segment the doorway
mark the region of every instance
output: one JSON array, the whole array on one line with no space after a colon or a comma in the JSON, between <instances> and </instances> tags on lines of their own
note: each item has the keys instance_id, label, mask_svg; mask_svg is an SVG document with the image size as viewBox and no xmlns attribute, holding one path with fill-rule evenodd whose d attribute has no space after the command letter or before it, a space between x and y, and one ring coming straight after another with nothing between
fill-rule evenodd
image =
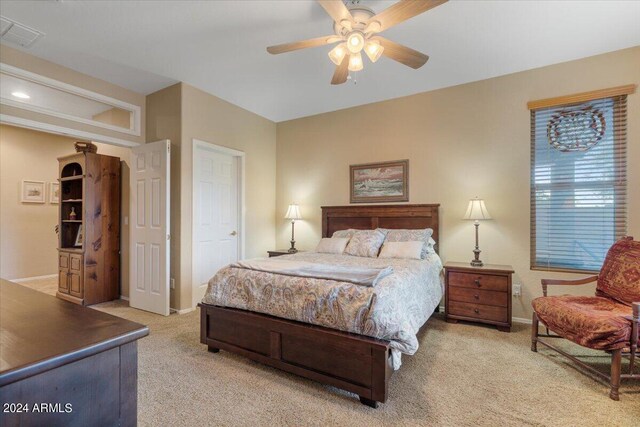
<instances>
[{"instance_id":1,"label":"doorway","mask_svg":"<svg viewBox=\"0 0 640 427\"><path fill-rule=\"evenodd\" d=\"M240 151L194 139L193 143L192 208L192 304L194 308L203 298L209 279L221 268L244 257L245 238L244 231L244 187L245 153Z\"/></svg>"}]
</instances>

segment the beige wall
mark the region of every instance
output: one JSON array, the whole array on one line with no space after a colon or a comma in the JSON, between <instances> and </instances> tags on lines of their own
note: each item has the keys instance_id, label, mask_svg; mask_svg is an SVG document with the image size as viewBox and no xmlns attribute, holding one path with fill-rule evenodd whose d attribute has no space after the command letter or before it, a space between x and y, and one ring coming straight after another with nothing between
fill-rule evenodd
<instances>
[{"instance_id":1,"label":"beige wall","mask_svg":"<svg viewBox=\"0 0 640 427\"><path fill-rule=\"evenodd\" d=\"M241 151L246 152L246 167L245 198L247 247L245 252L247 257L264 256L267 250L274 247L275 239L274 227L276 160L276 127L275 123L242 109L194 87L181 83L150 95L147 100L147 134L149 141L165 138L172 140L172 172L171 180L172 214L171 276L176 280L176 289L172 292L171 307L181 310L190 308L192 297L192 208L192 140L197 139Z\"/></svg>"},{"instance_id":2,"label":"beige wall","mask_svg":"<svg viewBox=\"0 0 640 427\"><path fill-rule=\"evenodd\" d=\"M471 259L473 246L473 225L461 219L469 199L477 195L485 200L494 220L483 222L480 228L481 257L485 262L512 265L515 269L514 283L523 283L523 297L513 299L514 317L530 318L530 301L541 294L539 282L542 277L578 277L570 274L536 272L529 269L530 114L526 106L527 101L640 82L640 47L463 85L277 124L277 246L286 247L291 234L288 222L282 219L290 202L297 201L306 220L296 224L296 237L301 248L313 248L320 238L321 226L320 205L343 205L349 203L349 164L401 159L410 159L410 203L441 203L441 255L444 261L452 260L466 261ZM628 99L628 131L629 233L638 237L640 231L640 92Z\"/></svg>"},{"instance_id":3,"label":"beige wall","mask_svg":"<svg viewBox=\"0 0 640 427\"><path fill-rule=\"evenodd\" d=\"M112 125L124 128L130 128L131 118L132 115L130 111L114 107L101 113L97 114L92 117L93 120Z\"/></svg>"},{"instance_id":4,"label":"beige wall","mask_svg":"<svg viewBox=\"0 0 640 427\"><path fill-rule=\"evenodd\" d=\"M182 133L181 164L182 168L181 197L182 212L181 249L181 283L191 284L192 228L192 140L197 139L244 152L246 165L245 178L246 243L245 257L265 256L267 250L275 244L274 222L276 194L275 190L276 168L276 124L268 120L191 86L183 84L182 115ZM180 300L181 307L191 306L191 286L182 286Z\"/></svg>"},{"instance_id":5,"label":"beige wall","mask_svg":"<svg viewBox=\"0 0 640 427\"><path fill-rule=\"evenodd\" d=\"M0 278L15 279L57 274L57 236L54 231L54 227L58 222L58 205L49 203L49 183L58 180L58 157L74 153L74 139L10 126L1 125L0 131ZM128 215L129 209L129 149L96 143L99 154L112 155L120 158L122 162L122 201L121 230L121 294L128 297L129 258L128 243L129 228L123 221L123 215ZM46 181L46 204L20 203L21 181L24 179Z\"/></svg>"},{"instance_id":6,"label":"beige wall","mask_svg":"<svg viewBox=\"0 0 640 427\"><path fill-rule=\"evenodd\" d=\"M96 134L137 143L145 143L145 95L140 94L73 70L12 48L2 45L0 51L0 62L81 88L114 98L141 107L141 136L135 136L94 126L29 111L14 107L2 105L0 111L5 114L22 118Z\"/></svg>"}]
</instances>

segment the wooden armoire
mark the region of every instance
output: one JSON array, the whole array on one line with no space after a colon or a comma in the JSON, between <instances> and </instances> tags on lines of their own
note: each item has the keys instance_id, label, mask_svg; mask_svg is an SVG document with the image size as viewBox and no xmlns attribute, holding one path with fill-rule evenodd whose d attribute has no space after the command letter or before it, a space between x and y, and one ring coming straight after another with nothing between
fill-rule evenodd
<instances>
[{"instance_id":1,"label":"wooden armoire","mask_svg":"<svg viewBox=\"0 0 640 427\"><path fill-rule=\"evenodd\" d=\"M120 158L87 152L82 152L59 158L59 239L58 250L59 280L57 297L83 306L119 299L120 253Z\"/></svg>"}]
</instances>

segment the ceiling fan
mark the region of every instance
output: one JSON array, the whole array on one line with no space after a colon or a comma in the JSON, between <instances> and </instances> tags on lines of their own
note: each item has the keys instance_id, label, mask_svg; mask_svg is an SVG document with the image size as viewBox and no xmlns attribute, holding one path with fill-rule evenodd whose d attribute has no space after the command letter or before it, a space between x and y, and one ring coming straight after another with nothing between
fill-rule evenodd
<instances>
[{"instance_id":1,"label":"ceiling fan","mask_svg":"<svg viewBox=\"0 0 640 427\"><path fill-rule=\"evenodd\" d=\"M336 85L345 83L348 78L349 71L359 71L363 69L362 50L374 64L382 55L415 69L419 68L427 62L428 56L422 53L379 36L381 32L444 3L449 0L401 0L378 14L369 8L359 4L359 0L351 0L351 4L347 6L340 0L317 0L334 21L334 35L327 36L268 47L267 51L272 54L278 54L307 48L339 43L328 53L329 57L337 66L330 84Z\"/></svg>"}]
</instances>

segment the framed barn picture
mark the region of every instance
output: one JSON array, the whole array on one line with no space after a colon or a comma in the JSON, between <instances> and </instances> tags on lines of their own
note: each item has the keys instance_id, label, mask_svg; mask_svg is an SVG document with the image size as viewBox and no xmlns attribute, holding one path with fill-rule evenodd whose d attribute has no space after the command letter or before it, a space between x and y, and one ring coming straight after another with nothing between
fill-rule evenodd
<instances>
[{"instance_id":1,"label":"framed barn picture","mask_svg":"<svg viewBox=\"0 0 640 427\"><path fill-rule=\"evenodd\" d=\"M409 166L409 160L401 160L387 162L352 165L350 167L350 203L409 202L409 188L408 184Z\"/></svg>"},{"instance_id":2,"label":"framed barn picture","mask_svg":"<svg viewBox=\"0 0 640 427\"><path fill-rule=\"evenodd\" d=\"M41 181L27 180L22 180L21 193L21 203L37 203L41 204L45 203L45 182Z\"/></svg>"}]
</instances>

